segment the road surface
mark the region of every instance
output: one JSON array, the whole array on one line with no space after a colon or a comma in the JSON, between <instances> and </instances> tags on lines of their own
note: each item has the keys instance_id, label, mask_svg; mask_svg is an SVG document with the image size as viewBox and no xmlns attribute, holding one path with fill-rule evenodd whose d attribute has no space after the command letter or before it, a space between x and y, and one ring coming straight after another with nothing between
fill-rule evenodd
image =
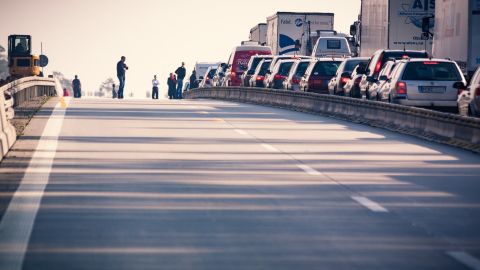
<instances>
[{"instance_id":1,"label":"road surface","mask_svg":"<svg viewBox=\"0 0 480 270\"><path fill-rule=\"evenodd\" d=\"M379 129L308 114L247 104L206 100L161 101L81 99L57 106L51 117L47 108L36 118L0 169L1 212L0 237L0 264L7 269L116 269L337 269L480 269L480 155Z\"/></svg>"}]
</instances>

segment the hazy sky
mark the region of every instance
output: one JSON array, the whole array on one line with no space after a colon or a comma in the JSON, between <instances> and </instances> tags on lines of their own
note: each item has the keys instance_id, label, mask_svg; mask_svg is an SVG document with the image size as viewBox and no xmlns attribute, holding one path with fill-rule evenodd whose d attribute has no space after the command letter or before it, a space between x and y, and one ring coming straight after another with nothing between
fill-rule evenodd
<instances>
[{"instance_id":1,"label":"hazy sky","mask_svg":"<svg viewBox=\"0 0 480 270\"><path fill-rule=\"evenodd\" d=\"M6 48L8 34L32 34L35 54L40 54L40 42L44 43L44 52L51 61L45 73L49 74L55 69L70 77L78 73L85 91L96 91L101 82L109 77L116 79L115 66L121 55L125 55L130 68L127 72L126 93L133 91L137 97L145 97L145 92L151 89L151 80L154 74L158 75L162 84L162 96L165 91L166 78L182 61L186 62L188 75L197 61L227 61L232 48L249 37L249 31L254 25L266 21L266 17L278 11L321 12L335 12L335 30L348 33L349 25L357 18L360 7L360 0L246 0L240 1L200 0L178 0L172 1L152 0L24 0L0 0L0 44Z\"/></svg>"}]
</instances>

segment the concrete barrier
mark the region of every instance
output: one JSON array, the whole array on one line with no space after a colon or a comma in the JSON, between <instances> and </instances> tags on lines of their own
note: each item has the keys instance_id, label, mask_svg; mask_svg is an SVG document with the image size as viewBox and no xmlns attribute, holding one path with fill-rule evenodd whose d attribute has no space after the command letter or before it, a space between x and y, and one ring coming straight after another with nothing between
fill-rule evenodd
<instances>
[{"instance_id":1,"label":"concrete barrier","mask_svg":"<svg viewBox=\"0 0 480 270\"><path fill-rule=\"evenodd\" d=\"M34 77L27 77L12 82L0 87L0 161L5 156L16 141L16 133L15 129L9 121L13 114L11 106L14 108L33 98L46 95L49 96L62 95L62 90L58 80L52 78ZM13 95L13 100L7 101L5 100L4 91L8 91Z\"/></svg>"},{"instance_id":2,"label":"concrete barrier","mask_svg":"<svg viewBox=\"0 0 480 270\"><path fill-rule=\"evenodd\" d=\"M344 97L311 93L255 88L240 88L232 87L226 88L217 87L213 88L195 89L185 93L185 97L190 99L201 98L219 99L273 106L287 109L330 116L373 126L387 129L433 141L455 146L480 153L480 119L439 112L425 109L386 103L356 99Z\"/></svg>"}]
</instances>

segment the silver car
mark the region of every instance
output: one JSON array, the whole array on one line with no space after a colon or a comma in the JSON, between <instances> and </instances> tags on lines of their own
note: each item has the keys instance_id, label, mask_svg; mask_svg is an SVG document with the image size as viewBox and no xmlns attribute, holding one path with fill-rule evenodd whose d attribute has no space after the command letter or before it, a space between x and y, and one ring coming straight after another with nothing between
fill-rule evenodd
<instances>
[{"instance_id":1,"label":"silver car","mask_svg":"<svg viewBox=\"0 0 480 270\"><path fill-rule=\"evenodd\" d=\"M469 87L459 95L458 102L458 110L461 115L470 116L480 117L480 66L474 74L470 83Z\"/></svg>"},{"instance_id":2,"label":"silver car","mask_svg":"<svg viewBox=\"0 0 480 270\"><path fill-rule=\"evenodd\" d=\"M401 60L393 72L390 79L386 82L384 87L388 88L390 93L389 100L391 102L405 105L423 107L437 107L450 108L456 110L459 91L465 87L466 81L458 65L453 61L442 59L409 59L407 60Z\"/></svg>"}]
</instances>

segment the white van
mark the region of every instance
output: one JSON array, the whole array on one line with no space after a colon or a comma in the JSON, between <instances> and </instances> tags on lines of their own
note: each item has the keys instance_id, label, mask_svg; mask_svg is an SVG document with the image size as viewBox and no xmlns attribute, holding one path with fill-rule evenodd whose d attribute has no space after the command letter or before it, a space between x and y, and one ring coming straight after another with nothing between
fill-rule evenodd
<instances>
[{"instance_id":1,"label":"white van","mask_svg":"<svg viewBox=\"0 0 480 270\"><path fill-rule=\"evenodd\" d=\"M196 76L198 81L200 81L204 78L207 71L210 67L216 67L222 62L198 62L195 64Z\"/></svg>"},{"instance_id":2,"label":"white van","mask_svg":"<svg viewBox=\"0 0 480 270\"><path fill-rule=\"evenodd\" d=\"M351 57L352 54L348 40L344 37L336 36L330 36L324 37L320 36L317 41L312 53L312 57L320 58L327 57Z\"/></svg>"}]
</instances>

